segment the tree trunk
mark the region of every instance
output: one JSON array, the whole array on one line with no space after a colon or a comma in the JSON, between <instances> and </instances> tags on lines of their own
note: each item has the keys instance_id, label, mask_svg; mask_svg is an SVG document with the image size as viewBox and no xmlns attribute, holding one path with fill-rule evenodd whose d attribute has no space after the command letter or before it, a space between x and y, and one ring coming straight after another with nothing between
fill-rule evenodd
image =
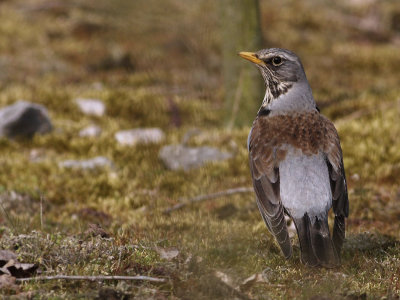
<instances>
[{"instance_id":1,"label":"tree trunk","mask_svg":"<svg viewBox=\"0 0 400 300\"><path fill-rule=\"evenodd\" d=\"M221 22L223 65L223 72L225 95L226 121L229 128L236 127L251 126L253 120L262 101L263 95L263 86L262 79L257 69L248 62L240 58L237 54L241 51L256 51L262 49L262 37L260 25L259 4L259 0L220 0L222 21Z\"/></svg>"}]
</instances>

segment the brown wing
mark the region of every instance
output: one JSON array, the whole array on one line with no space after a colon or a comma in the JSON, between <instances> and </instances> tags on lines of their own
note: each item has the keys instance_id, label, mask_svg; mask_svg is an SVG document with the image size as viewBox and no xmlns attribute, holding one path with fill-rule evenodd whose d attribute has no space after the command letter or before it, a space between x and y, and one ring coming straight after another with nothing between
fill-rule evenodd
<instances>
[{"instance_id":1,"label":"brown wing","mask_svg":"<svg viewBox=\"0 0 400 300\"><path fill-rule=\"evenodd\" d=\"M276 238L285 257L288 258L292 255L292 248L288 233L286 222L284 216L284 210L280 198L279 171L275 164L274 156L276 155L276 150L273 145L262 137L260 128L260 124L256 119L249 137L249 160L252 177L257 200L258 207L266 225L270 231Z\"/></svg>"},{"instance_id":2,"label":"brown wing","mask_svg":"<svg viewBox=\"0 0 400 300\"><path fill-rule=\"evenodd\" d=\"M327 157L327 161L330 178L330 182L332 194L333 209L335 216L332 239L337 253L340 255L341 250L345 236L345 218L347 218L349 213L349 205L347 187L341 147L338 134L333 124L326 118L322 117L326 125L326 141L330 141L325 143L324 151Z\"/></svg>"}]
</instances>

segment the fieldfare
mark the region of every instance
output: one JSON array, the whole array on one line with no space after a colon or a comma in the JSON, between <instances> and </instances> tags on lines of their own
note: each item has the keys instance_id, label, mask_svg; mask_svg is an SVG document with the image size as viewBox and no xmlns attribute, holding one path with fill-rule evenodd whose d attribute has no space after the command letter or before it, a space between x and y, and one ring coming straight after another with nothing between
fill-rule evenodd
<instances>
[{"instance_id":1,"label":"fieldfare","mask_svg":"<svg viewBox=\"0 0 400 300\"><path fill-rule=\"evenodd\" d=\"M297 232L301 250L301 259L304 264L311 266L333 267L340 264L340 253L345 236L345 219L348 215L349 207L345 174L341 147L338 134L332 122L321 114L315 102L300 59L292 51L276 48L272 48L254 52L239 52L240 56L254 63L261 72L266 85L266 93L248 137L247 143L251 173L258 206L265 224L276 239L285 257L290 258L292 254L292 248L284 215L288 215L293 219ZM332 239L328 224L328 212L332 206L335 214Z\"/></svg>"}]
</instances>

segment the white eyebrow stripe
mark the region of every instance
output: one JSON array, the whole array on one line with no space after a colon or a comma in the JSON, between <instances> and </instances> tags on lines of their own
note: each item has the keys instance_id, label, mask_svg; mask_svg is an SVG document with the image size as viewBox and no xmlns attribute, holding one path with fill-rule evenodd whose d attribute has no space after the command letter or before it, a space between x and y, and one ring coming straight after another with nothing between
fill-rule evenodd
<instances>
[{"instance_id":1,"label":"white eyebrow stripe","mask_svg":"<svg viewBox=\"0 0 400 300\"><path fill-rule=\"evenodd\" d=\"M295 58L287 55L286 53L281 52L277 52L275 53L269 53L264 56L259 56L260 59L265 60L270 59L275 56L280 56L280 57L285 59L288 60L295 60Z\"/></svg>"}]
</instances>

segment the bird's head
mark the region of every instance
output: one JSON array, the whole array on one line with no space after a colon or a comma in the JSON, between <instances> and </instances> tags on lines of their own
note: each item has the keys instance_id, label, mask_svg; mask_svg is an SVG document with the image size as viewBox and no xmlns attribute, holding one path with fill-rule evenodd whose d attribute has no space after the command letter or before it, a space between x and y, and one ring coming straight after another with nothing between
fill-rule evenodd
<instances>
[{"instance_id":1,"label":"bird's head","mask_svg":"<svg viewBox=\"0 0 400 300\"><path fill-rule=\"evenodd\" d=\"M294 90L297 92L305 94L309 93L312 100L311 88L310 90L307 79L301 62L297 55L288 50L277 48L271 48L269 49L264 49L257 52L240 52L239 55L244 58L254 63L260 70L265 82L266 90L263 106L265 106L284 95Z\"/></svg>"}]
</instances>

